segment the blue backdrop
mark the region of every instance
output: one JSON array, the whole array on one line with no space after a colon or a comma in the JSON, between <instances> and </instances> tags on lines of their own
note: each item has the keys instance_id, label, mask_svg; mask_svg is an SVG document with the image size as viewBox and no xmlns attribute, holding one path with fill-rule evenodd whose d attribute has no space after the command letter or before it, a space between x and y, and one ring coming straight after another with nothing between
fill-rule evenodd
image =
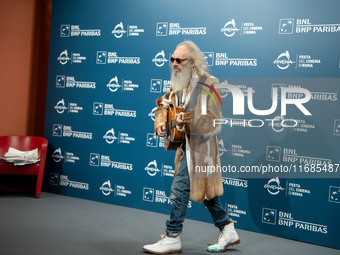
<instances>
[{"instance_id":1,"label":"blue backdrop","mask_svg":"<svg viewBox=\"0 0 340 255\"><path fill-rule=\"evenodd\" d=\"M53 0L45 136L50 142L44 185L45 191L168 214L170 208L169 193L174 171L173 152L164 151L163 140L153 135L155 100L170 89L169 60L177 44L184 40L193 40L204 53L211 74L238 87L245 95L245 116L235 116L232 112L232 94L223 88L222 99L222 126L219 151L224 168L223 179L225 192L221 200L232 218L238 221L237 228L323 245L340 249L339 237L340 191L339 171L340 139L340 116L338 96L340 89L340 3L334 0L318 1L201 1L163 1ZM294 105L287 105L287 115L281 115L282 89L303 88L311 92L311 99L303 105L313 115L307 116ZM211 222L210 217L202 204L189 202L188 218ZM255 109L269 109L273 101L279 102L276 111L266 116L254 115L247 104L249 87L253 90L252 96ZM284 97L295 100L303 98L303 93L291 91ZM278 89L278 99L274 100L273 87ZM258 168L261 173L250 172Z\"/></svg>"}]
</instances>

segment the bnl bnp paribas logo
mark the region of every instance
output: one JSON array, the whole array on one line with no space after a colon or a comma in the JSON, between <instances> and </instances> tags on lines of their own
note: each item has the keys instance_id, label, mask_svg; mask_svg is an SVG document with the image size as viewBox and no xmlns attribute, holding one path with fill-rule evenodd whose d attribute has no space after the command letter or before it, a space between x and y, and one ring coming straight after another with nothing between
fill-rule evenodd
<instances>
[{"instance_id":1,"label":"bnl bnp paribas logo","mask_svg":"<svg viewBox=\"0 0 340 255\"><path fill-rule=\"evenodd\" d=\"M329 189L329 202L340 203L340 187L332 186L330 186Z\"/></svg>"},{"instance_id":2,"label":"bnl bnp paribas logo","mask_svg":"<svg viewBox=\"0 0 340 255\"><path fill-rule=\"evenodd\" d=\"M137 65L141 63L141 61L140 57L121 57L118 53L118 52L98 51L97 50L96 59L96 64L137 64Z\"/></svg>"},{"instance_id":3,"label":"bnl bnp paribas logo","mask_svg":"<svg viewBox=\"0 0 340 255\"><path fill-rule=\"evenodd\" d=\"M60 37L79 37L77 36L86 37L93 37L97 36L97 37L101 36L101 29L81 29L79 25L75 25L63 24L65 25L61 25L60 32Z\"/></svg>"},{"instance_id":4,"label":"bnl bnp paribas logo","mask_svg":"<svg viewBox=\"0 0 340 255\"><path fill-rule=\"evenodd\" d=\"M150 92L153 93L161 93L161 92L165 93L169 91L171 86L171 81L169 80L155 79L151 79L150 88Z\"/></svg>"},{"instance_id":5,"label":"bnl bnp paribas logo","mask_svg":"<svg viewBox=\"0 0 340 255\"><path fill-rule=\"evenodd\" d=\"M334 126L333 135L338 136L340 136L340 119L335 119L334 122Z\"/></svg>"},{"instance_id":6,"label":"bnl bnp paribas logo","mask_svg":"<svg viewBox=\"0 0 340 255\"><path fill-rule=\"evenodd\" d=\"M214 64L214 52L202 52L204 57L206 61L206 66L213 66Z\"/></svg>"},{"instance_id":7,"label":"bnl bnp paribas logo","mask_svg":"<svg viewBox=\"0 0 340 255\"><path fill-rule=\"evenodd\" d=\"M267 146L266 159L268 161L280 162L281 160L281 147L275 146Z\"/></svg>"},{"instance_id":8,"label":"bnl bnp paribas logo","mask_svg":"<svg viewBox=\"0 0 340 255\"><path fill-rule=\"evenodd\" d=\"M278 162L285 162L297 164L308 164L319 165L323 167L332 164L332 159L328 158L319 158L308 155L302 155L298 154L296 149L294 148L283 148L276 146L267 146L266 153L266 159L267 161ZM297 167L293 167L294 173ZM301 169L301 167L298 168Z\"/></svg>"},{"instance_id":9,"label":"bnl bnp paribas logo","mask_svg":"<svg viewBox=\"0 0 340 255\"><path fill-rule=\"evenodd\" d=\"M278 33L280 34L284 34L303 33L333 33L340 32L340 24L336 24L332 23L333 24L323 23L313 24L311 20L312 19L303 19L297 18L295 23L295 18L283 18L279 20L279 29ZM295 29L294 27L295 24Z\"/></svg>"},{"instance_id":10,"label":"bnl bnp paribas logo","mask_svg":"<svg viewBox=\"0 0 340 255\"><path fill-rule=\"evenodd\" d=\"M164 139L163 137L159 137L157 136L153 133L147 133L147 137L146 144L147 147L160 147L164 148Z\"/></svg>"},{"instance_id":11,"label":"bnl bnp paribas logo","mask_svg":"<svg viewBox=\"0 0 340 255\"><path fill-rule=\"evenodd\" d=\"M279 34L293 34L294 30L294 19L292 18L283 18L285 19L280 19L279 24Z\"/></svg>"},{"instance_id":12,"label":"bnl bnp paribas logo","mask_svg":"<svg viewBox=\"0 0 340 255\"><path fill-rule=\"evenodd\" d=\"M182 35L191 36L203 35L203 36L207 34L207 27L182 27L179 22L167 23L169 22L157 22L156 25L156 36L178 36Z\"/></svg>"},{"instance_id":13,"label":"bnl bnp paribas logo","mask_svg":"<svg viewBox=\"0 0 340 255\"><path fill-rule=\"evenodd\" d=\"M310 222L306 222L306 220L298 220L294 218L292 212L277 211L276 209L263 207L262 210L262 223L266 224L277 225L287 228L290 228L295 229L298 231L305 231L322 234L327 234L328 232L328 226Z\"/></svg>"}]
</instances>

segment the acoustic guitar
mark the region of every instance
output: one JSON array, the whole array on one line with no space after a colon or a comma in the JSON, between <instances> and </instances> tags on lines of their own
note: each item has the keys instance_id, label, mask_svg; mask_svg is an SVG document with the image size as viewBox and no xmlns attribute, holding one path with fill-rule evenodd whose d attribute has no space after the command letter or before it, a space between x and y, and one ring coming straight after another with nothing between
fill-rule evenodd
<instances>
[{"instance_id":1,"label":"acoustic guitar","mask_svg":"<svg viewBox=\"0 0 340 255\"><path fill-rule=\"evenodd\" d=\"M183 132L177 130L176 125L177 123L176 118L178 114L184 111L184 108L175 107L171 105L168 109L167 121L165 127L166 125L166 135L164 138L164 146L165 150L176 150L178 146L184 142L185 137ZM190 110L182 115L182 120L189 121L190 119Z\"/></svg>"}]
</instances>

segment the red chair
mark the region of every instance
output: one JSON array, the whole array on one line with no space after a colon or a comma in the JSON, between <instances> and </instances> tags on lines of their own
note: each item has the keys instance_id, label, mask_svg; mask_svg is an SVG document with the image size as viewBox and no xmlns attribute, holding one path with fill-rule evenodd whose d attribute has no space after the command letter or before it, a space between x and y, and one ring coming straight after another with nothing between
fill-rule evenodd
<instances>
[{"instance_id":1,"label":"red chair","mask_svg":"<svg viewBox=\"0 0 340 255\"><path fill-rule=\"evenodd\" d=\"M44 138L32 136L0 136L0 157L2 158L9 148L10 147L23 151L28 151L33 149L38 148L39 153L40 157L40 162L30 165L19 166L15 166L10 163L5 163L0 160L0 174L13 175L36 175L37 177L36 185L35 190L35 197L38 198L40 197L44 172L45 163L47 151L48 141ZM16 190L7 189L7 191L14 191Z\"/></svg>"}]
</instances>

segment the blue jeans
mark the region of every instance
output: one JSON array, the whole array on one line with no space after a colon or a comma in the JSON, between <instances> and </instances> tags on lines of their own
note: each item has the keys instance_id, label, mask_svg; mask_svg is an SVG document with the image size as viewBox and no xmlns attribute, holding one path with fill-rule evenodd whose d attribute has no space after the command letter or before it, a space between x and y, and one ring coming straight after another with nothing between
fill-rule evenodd
<instances>
[{"instance_id":1,"label":"blue jeans","mask_svg":"<svg viewBox=\"0 0 340 255\"><path fill-rule=\"evenodd\" d=\"M187 167L187 160L185 151L184 147L184 154L179 166L176 176L174 178L171 188L171 192L170 199L172 203L170 218L166 223L166 235L171 237L175 237L181 233L186 215L188 202L190 197L190 180ZM226 212L223 208L221 203L217 196L210 200L204 200L203 202L206 207L210 213L216 227L220 230L231 221Z\"/></svg>"}]
</instances>

